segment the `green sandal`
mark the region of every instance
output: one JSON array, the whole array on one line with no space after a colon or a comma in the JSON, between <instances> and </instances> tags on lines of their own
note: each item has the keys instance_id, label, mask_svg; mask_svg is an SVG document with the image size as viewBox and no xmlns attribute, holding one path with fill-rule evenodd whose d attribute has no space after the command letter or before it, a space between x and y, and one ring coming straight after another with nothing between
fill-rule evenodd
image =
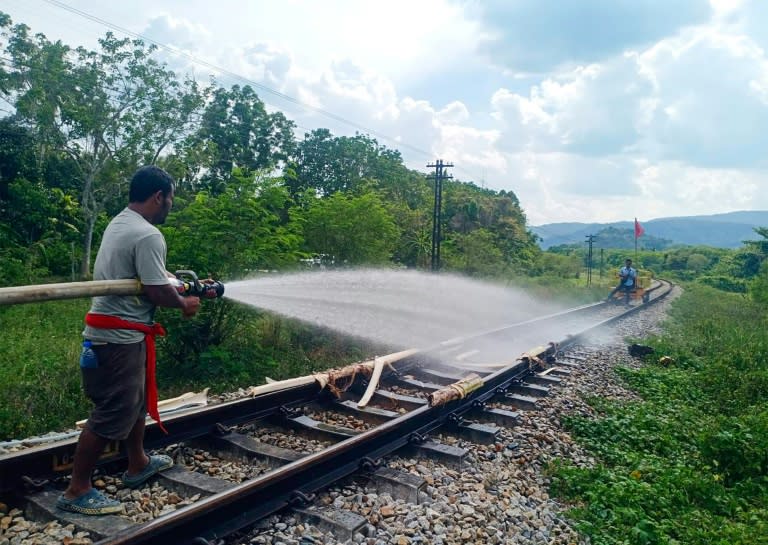
<instances>
[{"instance_id":1,"label":"green sandal","mask_svg":"<svg viewBox=\"0 0 768 545\"><path fill-rule=\"evenodd\" d=\"M135 475L128 475L127 472L122 475L122 481L125 486L131 488L136 488L142 485L150 478L160 472L170 468L174 465L173 461L169 456L163 455L154 455L149 457L149 462L141 472Z\"/></svg>"},{"instance_id":2,"label":"green sandal","mask_svg":"<svg viewBox=\"0 0 768 545\"><path fill-rule=\"evenodd\" d=\"M123 512L123 506L119 501L110 499L94 488L92 488L82 495L72 499L67 498L62 494L58 499L56 503L56 507L62 510L85 515L105 515Z\"/></svg>"}]
</instances>

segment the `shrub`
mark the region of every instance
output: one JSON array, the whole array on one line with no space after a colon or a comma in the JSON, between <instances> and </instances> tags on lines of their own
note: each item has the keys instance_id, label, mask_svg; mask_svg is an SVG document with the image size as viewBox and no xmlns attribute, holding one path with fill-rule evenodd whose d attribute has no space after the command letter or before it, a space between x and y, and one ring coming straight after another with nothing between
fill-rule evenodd
<instances>
[{"instance_id":1,"label":"shrub","mask_svg":"<svg viewBox=\"0 0 768 545\"><path fill-rule=\"evenodd\" d=\"M747 283L742 279L732 278L734 277L719 275L721 276L703 276L696 280L700 283L723 291L735 293L747 293Z\"/></svg>"}]
</instances>

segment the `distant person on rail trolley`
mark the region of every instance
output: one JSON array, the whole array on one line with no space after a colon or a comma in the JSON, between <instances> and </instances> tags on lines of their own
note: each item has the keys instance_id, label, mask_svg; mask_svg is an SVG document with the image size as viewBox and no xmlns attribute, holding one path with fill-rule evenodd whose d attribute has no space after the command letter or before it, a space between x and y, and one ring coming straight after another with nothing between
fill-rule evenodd
<instances>
[{"instance_id":1,"label":"distant person on rail trolley","mask_svg":"<svg viewBox=\"0 0 768 545\"><path fill-rule=\"evenodd\" d=\"M155 226L164 223L173 203L174 181L168 173L155 166L145 166L136 171L130 182L128 206L107 225L94 265L94 280L138 279L144 288L140 296L94 296L90 312L86 315L83 348L80 363L83 389L94 405L78 440L70 483L55 505L60 509L86 515L104 515L123 511L122 504L92 487L92 474L106 446L112 441L124 441L128 462L122 481L125 486L135 489L157 473L173 466L172 458L164 455L148 456L143 447L146 412L160 424L155 379L155 335L164 335L164 329L153 320L156 306L178 308L186 318L192 316L200 309L199 297L182 297L170 283L174 275L165 270L166 245L163 235Z\"/></svg>"},{"instance_id":2,"label":"distant person on rail trolley","mask_svg":"<svg viewBox=\"0 0 768 545\"><path fill-rule=\"evenodd\" d=\"M609 295L607 299L610 300L617 291L622 290L624 291L624 301L625 305L629 305L631 291L635 288L637 277L637 270L632 267L632 259L626 259L624 266L619 269L619 277L620 279L618 284Z\"/></svg>"}]
</instances>

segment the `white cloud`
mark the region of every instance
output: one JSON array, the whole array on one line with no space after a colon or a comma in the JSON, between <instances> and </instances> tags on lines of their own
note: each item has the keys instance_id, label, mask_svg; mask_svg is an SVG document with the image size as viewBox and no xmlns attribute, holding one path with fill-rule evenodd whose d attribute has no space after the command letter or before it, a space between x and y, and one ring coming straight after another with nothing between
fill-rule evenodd
<instances>
[{"instance_id":1,"label":"white cloud","mask_svg":"<svg viewBox=\"0 0 768 545\"><path fill-rule=\"evenodd\" d=\"M550 2L538 0L494 0L476 4L477 17L489 29L488 38L481 42L481 48L497 63L515 72L546 72L562 64L579 64L590 63L619 54L628 49L643 47L667 36L674 35L680 28L705 22L712 11L706 0L589 0Z\"/></svg>"},{"instance_id":2,"label":"white cloud","mask_svg":"<svg viewBox=\"0 0 768 545\"><path fill-rule=\"evenodd\" d=\"M465 105L459 101L454 101L435 114L443 122L457 124L470 121L470 115L469 111Z\"/></svg>"},{"instance_id":3,"label":"white cloud","mask_svg":"<svg viewBox=\"0 0 768 545\"><path fill-rule=\"evenodd\" d=\"M641 62L656 82L657 89L654 94L655 110L643 129L644 137L639 150L649 156L689 163L693 165L731 168L765 165L767 160L764 143L765 129L768 125L768 103L766 99L768 76L768 61L763 50L748 37L723 33L713 28L703 28L661 42L641 55Z\"/></svg>"},{"instance_id":4,"label":"white cloud","mask_svg":"<svg viewBox=\"0 0 768 545\"><path fill-rule=\"evenodd\" d=\"M674 161L649 162L643 159L632 159L626 156L616 156L610 160L568 155L516 154L509 160L511 176L516 182L515 189L532 224L566 221L592 222L626 220L636 217L649 219L658 217L685 216L737 210L768 209L768 194L766 190L767 170L716 169L696 167ZM602 183L604 191L599 191Z\"/></svg>"},{"instance_id":5,"label":"white cloud","mask_svg":"<svg viewBox=\"0 0 768 545\"><path fill-rule=\"evenodd\" d=\"M642 201L648 203L648 209L644 213L644 217L658 217L702 214L720 211L755 209L768 209L768 195L765 190L767 172L756 170L720 169L694 167L672 161L666 161L655 164L641 164L635 182L642 192Z\"/></svg>"},{"instance_id":6,"label":"white cloud","mask_svg":"<svg viewBox=\"0 0 768 545\"><path fill-rule=\"evenodd\" d=\"M608 220L768 208L765 131L768 124L768 10L764 0L586 0L582 2L450 2L446 0L382 3L346 0L331 2L218 2L137 0L129 6L82 0L78 8L117 23L310 105L309 110L256 86L260 98L298 123L301 131L325 126L339 136L361 130L312 110L321 109L396 140L379 142L400 149L411 167L426 170L424 165L438 157L456 163L455 177L485 182L490 188L515 190L531 222ZM41 12L42 29L32 19L19 19L53 38L75 45L106 29L63 12L57 17ZM204 82L213 70L182 55L161 51L159 55L180 73L193 72ZM19 5L17 11L34 18L30 0L6 0ZM218 71L221 85L245 84Z\"/></svg>"},{"instance_id":7,"label":"white cloud","mask_svg":"<svg viewBox=\"0 0 768 545\"><path fill-rule=\"evenodd\" d=\"M495 118L503 122L507 132L504 142L509 150L520 149L544 151L569 151L590 155L603 155L619 152L635 143L638 137L638 125L643 118L647 105L644 100L652 89L651 83L640 70L636 55L626 54L603 64L595 64L561 72L532 87L526 97L501 88L491 99Z\"/></svg>"}]
</instances>

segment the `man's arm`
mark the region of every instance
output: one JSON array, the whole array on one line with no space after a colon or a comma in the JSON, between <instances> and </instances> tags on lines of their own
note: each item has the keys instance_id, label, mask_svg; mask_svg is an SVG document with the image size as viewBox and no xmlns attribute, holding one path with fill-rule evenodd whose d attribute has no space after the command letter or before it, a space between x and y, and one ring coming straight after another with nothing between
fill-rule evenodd
<instances>
[{"instance_id":1,"label":"man's arm","mask_svg":"<svg viewBox=\"0 0 768 545\"><path fill-rule=\"evenodd\" d=\"M142 239L136 247L136 266L138 275L143 285L143 292L154 305L171 308L179 308L186 317L192 316L198 311L200 302L198 297L182 297L168 280L176 277L165 268L165 242L159 231Z\"/></svg>"},{"instance_id":2,"label":"man's arm","mask_svg":"<svg viewBox=\"0 0 768 545\"><path fill-rule=\"evenodd\" d=\"M193 296L181 297L173 286L169 284L163 285L143 285L143 292L151 302L157 306L172 308L179 308L184 316L189 317L193 316L199 310L200 302L199 297Z\"/></svg>"}]
</instances>

